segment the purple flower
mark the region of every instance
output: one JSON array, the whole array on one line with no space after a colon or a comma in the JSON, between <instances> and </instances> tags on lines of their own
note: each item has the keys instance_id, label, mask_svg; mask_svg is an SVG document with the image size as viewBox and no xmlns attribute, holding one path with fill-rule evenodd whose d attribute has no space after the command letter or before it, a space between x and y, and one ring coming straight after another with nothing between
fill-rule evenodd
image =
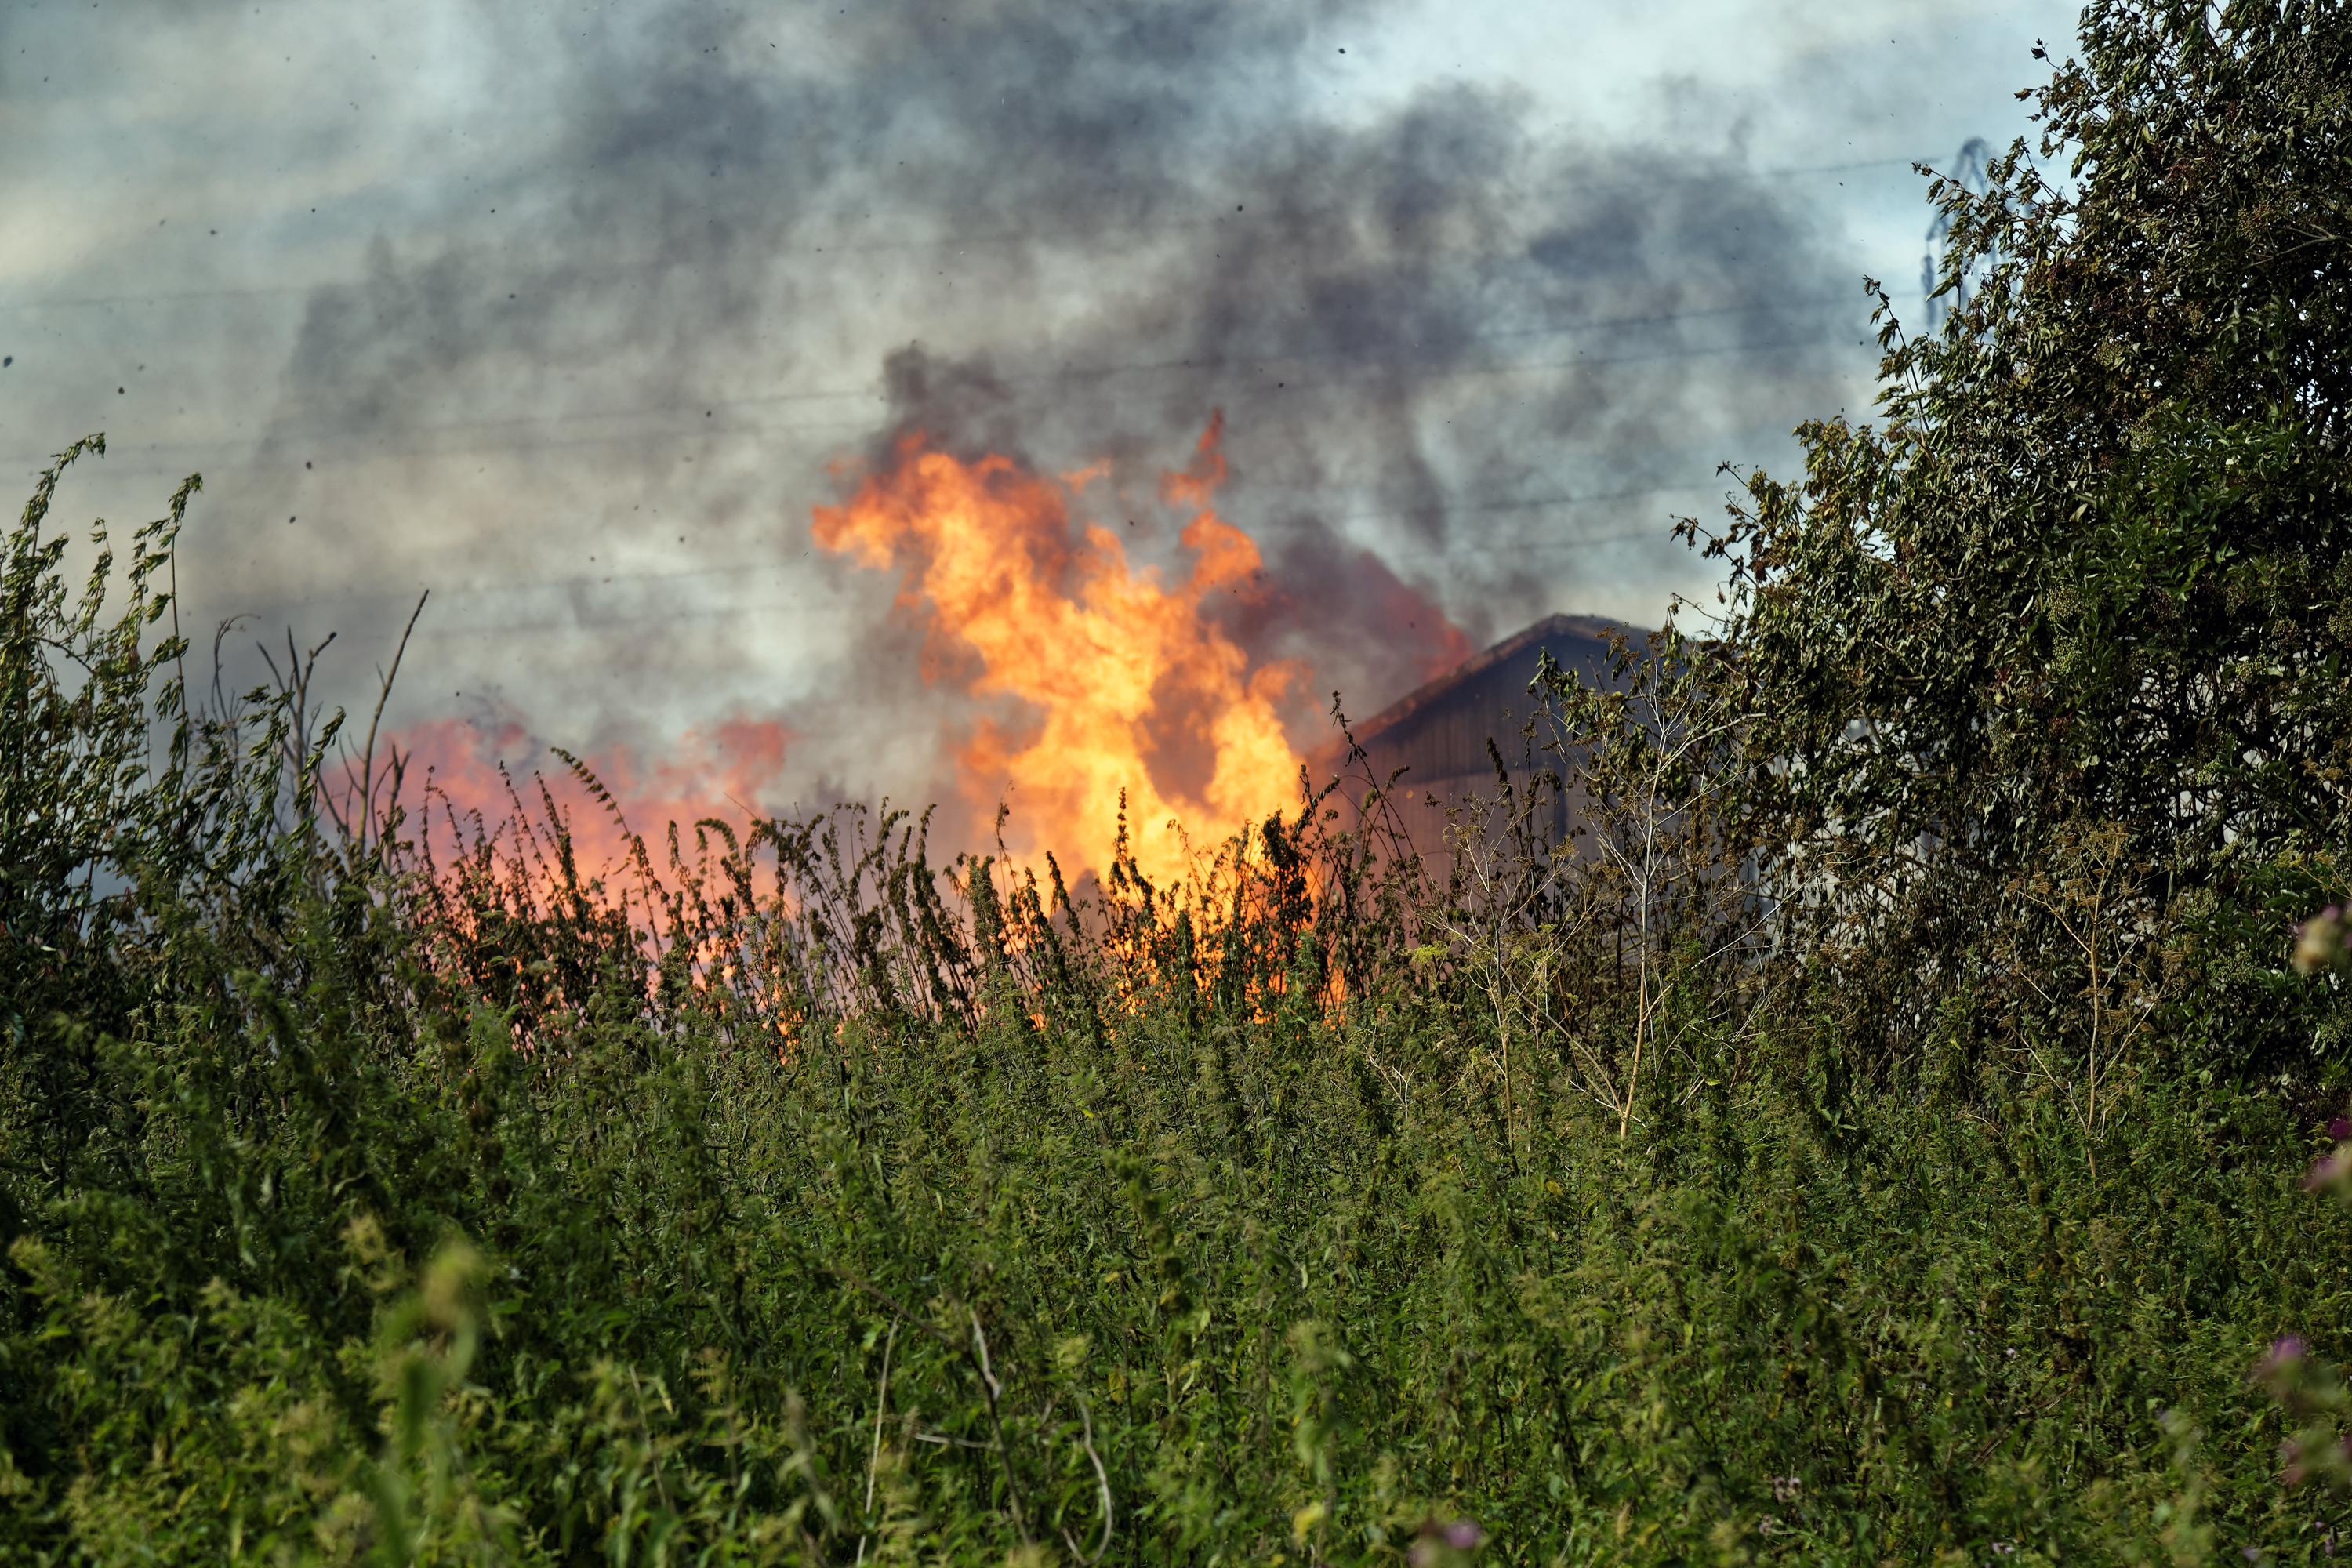
<instances>
[{"instance_id":1,"label":"purple flower","mask_svg":"<svg viewBox=\"0 0 2352 1568\"><path fill-rule=\"evenodd\" d=\"M2277 1339L2252 1370L2252 1380L2265 1386L2273 1397L2287 1398L2297 1384L2307 1346L2299 1337L2292 1334Z\"/></svg>"},{"instance_id":2,"label":"purple flower","mask_svg":"<svg viewBox=\"0 0 2352 1568\"><path fill-rule=\"evenodd\" d=\"M2342 1142L2352 1138L2352 1120L2341 1113L2332 1119L2327 1125L2327 1133L2334 1140Z\"/></svg>"},{"instance_id":3,"label":"purple flower","mask_svg":"<svg viewBox=\"0 0 2352 1568\"><path fill-rule=\"evenodd\" d=\"M1481 1544L1484 1539L1483 1533L1475 1522L1467 1519L1458 1521L1449 1526L1445 1533L1448 1543L1456 1551L1468 1552Z\"/></svg>"}]
</instances>

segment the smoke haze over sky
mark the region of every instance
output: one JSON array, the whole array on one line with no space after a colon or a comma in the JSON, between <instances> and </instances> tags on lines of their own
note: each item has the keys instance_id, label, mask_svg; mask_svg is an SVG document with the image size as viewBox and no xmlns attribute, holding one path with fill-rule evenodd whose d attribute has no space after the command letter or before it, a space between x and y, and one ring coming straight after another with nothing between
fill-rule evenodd
<instances>
[{"instance_id":1,"label":"smoke haze over sky","mask_svg":"<svg viewBox=\"0 0 2352 1568\"><path fill-rule=\"evenodd\" d=\"M962 710L953 684L925 684L897 579L813 546L809 520L910 424L959 450L1006 450L1046 474L1108 462L1097 496L1138 560L1174 565L1179 517L1150 499L1220 408L1232 471L1218 509L1264 549L1269 586L1231 625L1254 657L1297 660L1365 714L1444 662L1446 617L1477 645L1557 609L1655 624L1673 592L1703 593L1712 574L1665 536L1673 515L1715 511L1719 459L1785 468L1799 419L1867 406L1874 362L1860 279L1874 273L1915 318L1925 201L1908 163L2021 133L2037 37L2064 55L2074 12L2054 4L1360 4L1341 0L870 0L866 5L145 3L15 4L0 27L0 462L21 488L71 437L103 428L113 454L68 486L58 516L144 521L185 471L204 471L180 578L194 626L242 612L255 633L341 634L325 674L360 702L420 590L434 590L391 717L643 756L747 721L789 731L780 767L747 783L770 807L848 795L936 796Z\"/></svg>"}]
</instances>

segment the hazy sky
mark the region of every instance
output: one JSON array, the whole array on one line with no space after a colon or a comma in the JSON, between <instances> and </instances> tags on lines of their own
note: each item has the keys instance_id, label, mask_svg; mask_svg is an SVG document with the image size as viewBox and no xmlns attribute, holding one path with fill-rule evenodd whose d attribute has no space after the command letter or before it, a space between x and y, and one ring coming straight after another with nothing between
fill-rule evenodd
<instances>
[{"instance_id":1,"label":"hazy sky","mask_svg":"<svg viewBox=\"0 0 2352 1568\"><path fill-rule=\"evenodd\" d=\"M1915 316L1926 209L1912 159L1945 163L1967 137L2021 134L2037 37L2063 58L2074 11L2053 4L1349 3L1345 0L943 0L769 5L11 0L0 16L0 462L22 489L51 450L102 428L113 453L68 489L62 517L144 520L185 471L204 471L180 580L198 624L245 612L255 632L341 633L327 674L356 699L421 589L434 590L394 717L500 719L542 742L646 747L726 719L782 723L792 738L769 801L936 789L958 694L922 684L894 579L811 549L809 512L905 422L1057 472L1107 458L1122 481L1180 467L1213 408L1229 420L1223 514L1263 545L1276 588L1237 631L1255 656L1302 658L1365 713L1426 674L1427 641L1381 620L1399 584L1422 592L1480 644L1555 609L1656 622L1670 595L1712 578L1665 535L1671 516L1719 504L1718 460L1785 467L1798 420L1868 405L1865 272ZM1169 556L1173 530L1145 527L1139 557Z\"/></svg>"}]
</instances>

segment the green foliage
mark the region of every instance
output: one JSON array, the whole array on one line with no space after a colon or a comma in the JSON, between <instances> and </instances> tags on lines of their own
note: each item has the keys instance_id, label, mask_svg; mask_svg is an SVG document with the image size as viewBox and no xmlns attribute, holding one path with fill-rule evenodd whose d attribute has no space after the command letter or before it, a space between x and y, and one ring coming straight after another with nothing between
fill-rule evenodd
<instances>
[{"instance_id":1,"label":"green foliage","mask_svg":"<svg viewBox=\"0 0 2352 1568\"><path fill-rule=\"evenodd\" d=\"M2276 932L2300 910L2277 894L2352 830L2347 780L2352 585L2351 312L2342 177L2352 154L2352 35L2339 5L2099 0L2083 18L2082 51L2040 92L2041 165L2020 145L1993 166L1990 194L1943 193L1954 236L1945 287L1971 267L1990 274L1937 336L1906 340L1885 309L1884 426L1808 424L1802 480L1751 479L1748 509L1712 547L1734 566L1727 640L1752 690L1753 813L1844 1017L1916 1050L1951 996L2001 989L1996 942L2081 970L2082 954L2019 882L2065 842L2114 826L2125 832L2130 874L2112 911L2127 946L2194 933L2174 992L2181 1052L2234 1071L2309 1070L2312 1035L2333 1012L2310 988L2283 984ZM2077 1027L2015 984L2000 1003L2013 1026Z\"/></svg>"},{"instance_id":2,"label":"green foliage","mask_svg":"<svg viewBox=\"0 0 2352 1568\"><path fill-rule=\"evenodd\" d=\"M1955 235L1992 278L1940 338L1890 344L1886 427L1810 426L1803 482L1758 480L1722 549L1741 573L1723 641L1662 633L1593 689L1547 669L1549 760L1455 816L1441 858L1414 857L1370 779L1309 794L1160 886L1125 857L1088 881L984 855L933 866L924 820L894 811L670 827L616 868L583 868L550 793L519 784L498 824L400 799L401 759L333 771L338 717L312 729L308 660L235 703L193 704L166 584L186 498L70 594L44 481L5 548L0 663L0 1558L31 1563L1748 1563L2320 1562L2344 1526L2348 1215L2302 1189L2320 1102L2342 1089L2341 910L2284 931L2343 887L2342 21L2337 7L2104 5L2042 101L2068 188L2008 161L1982 205L1951 196ZM1538 831L1565 789L1580 827L1565 846ZM2344 1143L2308 1179L2352 1183Z\"/></svg>"},{"instance_id":3,"label":"green foliage","mask_svg":"<svg viewBox=\"0 0 2352 1568\"><path fill-rule=\"evenodd\" d=\"M0 1133L11 1204L0 1550L22 1562L1412 1561L1928 1561L1941 1554L2193 1561L2209 1549L2323 1555L2334 1516L2275 1484L2282 1414L2244 1371L2285 1325L2341 1355L2343 1220L2294 1190L2302 1142L2290 1101L2218 1082L2115 1079L2132 1136L2101 1142L2054 1082L1971 1054L1956 1026L1895 1093L1870 1092L1835 1023L1759 1005L1757 963L1685 939L1751 907L1703 814L1719 688L1670 637L1632 678L1634 702L1561 691L1608 849L1500 868L1486 898L1466 838L1445 884L1311 797L1168 890L1122 864L1087 895L978 859L932 875L916 824L850 816L673 837L614 890L569 867L560 817L484 830L462 867L337 850L301 809L241 862L276 875L149 877L79 964L139 977L135 1008L47 1026L87 1066L69 1091L89 1132L61 1181L50 1176L58 1089L19 1068ZM214 740L256 824L285 816L281 708L245 732L184 716ZM1575 980L1572 1007L1541 977L1499 1011L1492 970L1538 953ZM1593 1093L1596 1061L1622 1068L1618 1096ZM317 789L315 744L290 787Z\"/></svg>"},{"instance_id":4,"label":"green foliage","mask_svg":"<svg viewBox=\"0 0 2352 1568\"><path fill-rule=\"evenodd\" d=\"M214 1017L108 1059L157 1105L151 1178L184 1222L157 1227L127 1194L58 1210L15 1249L32 1331L10 1342L47 1431L14 1455L16 1552L341 1560L851 1560L858 1551L999 1556L1027 1541L1073 1557L1391 1560L1466 1519L1501 1559L1878 1561L2014 1543L2067 1554L2118 1552L2181 1495L2158 1413L2190 1410L2207 1429L2200 1509L2225 1542L2305 1551L2316 1526L2272 1480L2277 1426L2242 1371L2282 1324L2344 1321L2343 1223L2294 1191L2275 1156L2296 1143L2284 1107L2221 1089L2139 1101L2132 1156L2090 1173L2076 1126L2051 1095L1979 1089L1996 1115L1874 1106L1865 1138L1825 1137L1808 1077L1763 1069L1688 1112L1671 1162L1565 1083L1530 1092L1516 1139L1450 1058L1454 1026L1416 1027L1376 1007L1320 1022L1287 1061L1272 1051L1273 1020L1190 1029L1166 1006L1121 1012L1092 1030L848 1026L823 1056L730 1050L702 1024L584 1023L520 1058L501 1016L478 1007L465 1036L385 1063L352 1111L364 1141L411 1148L365 1196L302 1182L328 1053L312 1049L244 1126L250 1219L205 1191L192 1151L218 1142L229 1110L201 1087ZM1377 1131L1353 1062L1381 1030L1405 1079ZM456 1239L397 1247L378 1213L409 1215L406 1231L512 1237L487 1254ZM299 1273L266 1254L302 1237Z\"/></svg>"}]
</instances>

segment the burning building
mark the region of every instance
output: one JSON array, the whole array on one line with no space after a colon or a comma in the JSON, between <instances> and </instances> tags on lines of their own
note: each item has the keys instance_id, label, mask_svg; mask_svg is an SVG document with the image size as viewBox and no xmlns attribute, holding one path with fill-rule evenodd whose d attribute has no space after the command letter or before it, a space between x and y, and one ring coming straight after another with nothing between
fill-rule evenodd
<instances>
[{"instance_id":1,"label":"burning building","mask_svg":"<svg viewBox=\"0 0 2352 1568\"><path fill-rule=\"evenodd\" d=\"M1513 789L1524 792L1532 777L1559 764L1540 750L1545 735L1526 733L1539 703L1528 690L1546 650L1563 667L1598 683L1608 679L1611 623L1591 617L1554 615L1487 648L1352 728L1365 759L1349 772L1386 786L1394 775L1391 798L1416 841L1427 831L1433 844L1443 807L1471 795L1493 795L1497 784L1494 754L1499 752ZM1575 809L1573 787L1549 796L1553 837L1566 837ZM1344 763L1344 753L1335 748L1320 759L1327 772Z\"/></svg>"}]
</instances>

